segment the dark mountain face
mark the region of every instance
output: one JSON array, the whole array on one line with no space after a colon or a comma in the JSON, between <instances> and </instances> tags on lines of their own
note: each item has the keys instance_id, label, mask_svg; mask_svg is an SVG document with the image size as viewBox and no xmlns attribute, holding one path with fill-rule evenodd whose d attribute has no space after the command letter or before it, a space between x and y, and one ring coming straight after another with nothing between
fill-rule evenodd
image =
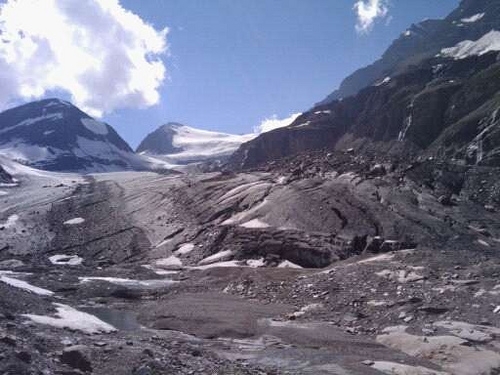
<instances>
[{"instance_id":1,"label":"dark mountain face","mask_svg":"<svg viewBox=\"0 0 500 375\"><path fill-rule=\"evenodd\" d=\"M97 121L69 103L56 99L47 99L20 106L0 113L0 153L10 158L40 169L63 171L97 171L136 168L140 166L140 162L126 142L121 138L111 126Z\"/></svg>"},{"instance_id":2,"label":"dark mountain face","mask_svg":"<svg viewBox=\"0 0 500 375\"><path fill-rule=\"evenodd\" d=\"M0 183L13 183L12 176L5 171L1 165L0 166Z\"/></svg>"},{"instance_id":3,"label":"dark mountain face","mask_svg":"<svg viewBox=\"0 0 500 375\"><path fill-rule=\"evenodd\" d=\"M414 24L402 34L398 39L394 41L381 58L371 65L355 72L344 80L339 88L317 105L326 104L336 100L354 95L364 88L388 76L393 76L401 73L406 70L408 66L417 64L436 55L444 48L453 46L464 40L477 40L493 29L500 30L500 2L496 0L463 0L458 8L443 20L425 20L417 24Z\"/></svg>"},{"instance_id":4,"label":"dark mountain face","mask_svg":"<svg viewBox=\"0 0 500 375\"><path fill-rule=\"evenodd\" d=\"M169 123L160 127L153 132L147 135L145 139L140 143L136 151L139 153L144 152L149 152L160 155L163 154L171 154L183 151L181 150L183 149L173 146L173 139L176 134L175 127L183 125L176 123Z\"/></svg>"},{"instance_id":5,"label":"dark mountain face","mask_svg":"<svg viewBox=\"0 0 500 375\"><path fill-rule=\"evenodd\" d=\"M301 116L289 127L266 133L243 145L233 156L230 162L231 168L242 168L253 167L266 162L310 151L325 150L347 150L351 148L357 153L377 155L381 157L409 157L430 156L467 165L500 166L500 54L494 50L500 41L500 33L490 30L500 19L499 14L500 1L466 1L444 21L428 21L420 32L415 25L410 30L413 35L407 45L407 54L414 50L416 63L398 66L398 73L379 80L374 84L364 88L356 95L317 106ZM435 42L432 53L419 54L428 39L436 33L433 29L448 30L440 40ZM481 43L466 42L444 54L441 47L456 47L462 31L451 32L451 24L456 30L470 29L467 35L476 35L470 39ZM400 37L384 56L396 56L403 48L404 42ZM471 26L459 26L458 21Z\"/></svg>"}]
</instances>

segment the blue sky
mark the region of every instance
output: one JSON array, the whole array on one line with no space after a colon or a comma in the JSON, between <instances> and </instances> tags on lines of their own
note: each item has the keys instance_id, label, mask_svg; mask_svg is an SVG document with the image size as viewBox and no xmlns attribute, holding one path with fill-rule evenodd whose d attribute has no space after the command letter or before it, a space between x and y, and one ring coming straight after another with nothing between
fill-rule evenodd
<instances>
[{"instance_id":1,"label":"blue sky","mask_svg":"<svg viewBox=\"0 0 500 375\"><path fill-rule=\"evenodd\" d=\"M235 133L248 133L264 119L275 115L281 118L306 110L335 89L346 75L378 58L394 39L412 23L428 18L439 18L445 16L458 5L458 0L391 0L388 18L377 22L370 33L361 35L355 31L356 18L352 1L343 0L161 0L122 0L121 4L158 28L169 26L168 38L170 54L165 61L170 76L161 89L162 99L159 105L140 111L134 110L120 111L106 118L134 147L144 135L165 122L175 121L206 129Z\"/></svg>"},{"instance_id":2,"label":"blue sky","mask_svg":"<svg viewBox=\"0 0 500 375\"><path fill-rule=\"evenodd\" d=\"M119 0L82 0L77 3L55 0L51 6L40 0L0 0L0 21L4 25L3 38L11 38L13 42L0 45L0 105L14 104L38 98L57 95L70 100L92 114L104 113L103 120L111 124L134 149L145 135L166 122L175 121L206 129L240 134L250 132L264 120L273 116L283 118L308 109L338 87L342 79L357 69L375 61L398 35L413 23L429 18L442 18L458 5L458 0ZM359 33L355 27L357 21L354 3L387 3L387 15L377 20L369 32ZM160 55L166 44L162 30L168 27L166 39L168 54ZM9 62L7 56L20 56L19 61ZM153 63L159 55L163 64ZM137 18L124 10L133 11Z\"/></svg>"}]
</instances>

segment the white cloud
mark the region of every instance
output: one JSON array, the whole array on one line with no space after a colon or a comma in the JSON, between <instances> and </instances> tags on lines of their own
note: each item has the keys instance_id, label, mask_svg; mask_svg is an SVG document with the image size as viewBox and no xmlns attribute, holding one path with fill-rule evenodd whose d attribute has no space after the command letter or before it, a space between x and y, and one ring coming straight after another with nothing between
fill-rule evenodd
<instances>
[{"instance_id":1,"label":"white cloud","mask_svg":"<svg viewBox=\"0 0 500 375\"><path fill-rule=\"evenodd\" d=\"M160 98L158 90L166 75L165 66L159 57L167 51L166 37L168 29L156 30L138 16L123 8L117 0L7 0L0 8L0 107L4 107L12 100L41 98L47 91L61 90L70 94L74 103L94 116L98 116L123 107L142 108L156 104Z\"/></svg>"},{"instance_id":2,"label":"white cloud","mask_svg":"<svg viewBox=\"0 0 500 375\"><path fill-rule=\"evenodd\" d=\"M278 119L277 115L273 115L273 116L262 121L260 125L254 127L254 133L261 134L278 128L285 127L289 125L303 113L295 113L286 118L282 119Z\"/></svg>"},{"instance_id":3,"label":"white cloud","mask_svg":"<svg viewBox=\"0 0 500 375\"><path fill-rule=\"evenodd\" d=\"M388 10L387 0L357 0L354 5L354 9L357 15L357 20L356 29L358 33L366 33L370 32L373 27L374 22L379 18L383 18L387 16Z\"/></svg>"}]
</instances>

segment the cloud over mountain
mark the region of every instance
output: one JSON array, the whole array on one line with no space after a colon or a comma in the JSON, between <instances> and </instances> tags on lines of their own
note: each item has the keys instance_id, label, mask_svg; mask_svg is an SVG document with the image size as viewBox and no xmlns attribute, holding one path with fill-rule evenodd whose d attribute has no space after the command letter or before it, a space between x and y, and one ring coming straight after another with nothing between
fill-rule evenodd
<instances>
[{"instance_id":1,"label":"cloud over mountain","mask_svg":"<svg viewBox=\"0 0 500 375\"><path fill-rule=\"evenodd\" d=\"M357 15L357 20L356 29L359 34L368 33L373 27L374 22L379 18L383 18L387 16L388 12L387 0L357 0L354 5L354 9Z\"/></svg>"},{"instance_id":2,"label":"cloud over mountain","mask_svg":"<svg viewBox=\"0 0 500 375\"><path fill-rule=\"evenodd\" d=\"M61 91L69 93L73 102L93 116L99 116L122 107L141 108L156 104L160 99L158 90L166 75L166 69L160 57L167 52L167 29L157 30L139 17L121 6L118 0L7 0L0 8L0 108L17 99L34 99L42 96L48 91Z\"/></svg>"}]
</instances>

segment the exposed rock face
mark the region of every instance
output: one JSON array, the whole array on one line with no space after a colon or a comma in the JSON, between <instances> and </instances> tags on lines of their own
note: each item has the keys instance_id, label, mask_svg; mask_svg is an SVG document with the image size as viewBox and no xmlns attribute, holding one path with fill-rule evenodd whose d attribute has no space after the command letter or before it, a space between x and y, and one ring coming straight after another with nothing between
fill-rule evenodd
<instances>
[{"instance_id":1,"label":"exposed rock face","mask_svg":"<svg viewBox=\"0 0 500 375\"><path fill-rule=\"evenodd\" d=\"M143 168L141 160L136 156L128 145L115 131L112 127L104 123L98 122L71 104L57 99L47 99L20 106L0 113L0 153L10 158L39 169L65 171L99 171Z\"/></svg>"},{"instance_id":2,"label":"exposed rock face","mask_svg":"<svg viewBox=\"0 0 500 375\"><path fill-rule=\"evenodd\" d=\"M379 61L347 78L336 93L300 117L288 127L263 134L240 147L230 160L229 165L232 169L251 168L270 161L311 151L330 150L348 151L355 154L376 155L389 159L416 160L420 157L433 157L463 165L498 166L500 162L499 150L500 76L500 5L498 1L482 0L478 1L463 1L458 8L443 20L436 21L428 20L413 26L394 42Z\"/></svg>"},{"instance_id":3,"label":"exposed rock face","mask_svg":"<svg viewBox=\"0 0 500 375\"><path fill-rule=\"evenodd\" d=\"M244 168L253 167L265 162L314 150L351 150L356 153L375 154L391 157L403 157L431 156L448 160L455 160L461 164L498 166L500 161L498 151L500 131L500 101L498 95L500 88L500 64L497 60L497 51L458 60L438 57L429 59L380 85L368 87L355 96L314 108L301 116L291 126L266 133L240 147L230 160L232 168Z\"/></svg>"},{"instance_id":4,"label":"exposed rock face","mask_svg":"<svg viewBox=\"0 0 500 375\"><path fill-rule=\"evenodd\" d=\"M183 126L182 124L174 123L169 123L162 126L153 132L147 135L145 139L140 143L136 151L139 153L142 152L146 152L156 154L172 154L177 153L182 151L182 149L173 145L176 127Z\"/></svg>"},{"instance_id":5,"label":"exposed rock face","mask_svg":"<svg viewBox=\"0 0 500 375\"><path fill-rule=\"evenodd\" d=\"M381 80L385 77L397 75L407 67L418 63L439 53L441 49L453 46L464 40L477 40L490 31L500 29L500 4L494 0L463 0L458 8L443 20L425 20L410 27L396 40L391 45L381 58L371 65L355 72L344 80L339 88L317 105L327 104L337 100L357 94L360 90Z\"/></svg>"},{"instance_id":6,"label":"exposed rock face","mask_svg":"<svg viewBox=\"0 0 500 375\"><path fill-rule=\"evenodd\" d=\"M12 176L11 176L5 171L1 165L0 166L0 183L13 183Z\"/></svg>"},{"instance_id":7,"label":"exposed rock face","mask_svg":"<svg viewBox=\"0 0 500 375\"><path fill-rule=\"evenodd\" d=\"M60 356L61 362L66 364L73 368L88 372L92 372L92 367L90 359L90 349L83 345L76 345L64 349L62 355Z\"/></svg>"}]
</instances>

